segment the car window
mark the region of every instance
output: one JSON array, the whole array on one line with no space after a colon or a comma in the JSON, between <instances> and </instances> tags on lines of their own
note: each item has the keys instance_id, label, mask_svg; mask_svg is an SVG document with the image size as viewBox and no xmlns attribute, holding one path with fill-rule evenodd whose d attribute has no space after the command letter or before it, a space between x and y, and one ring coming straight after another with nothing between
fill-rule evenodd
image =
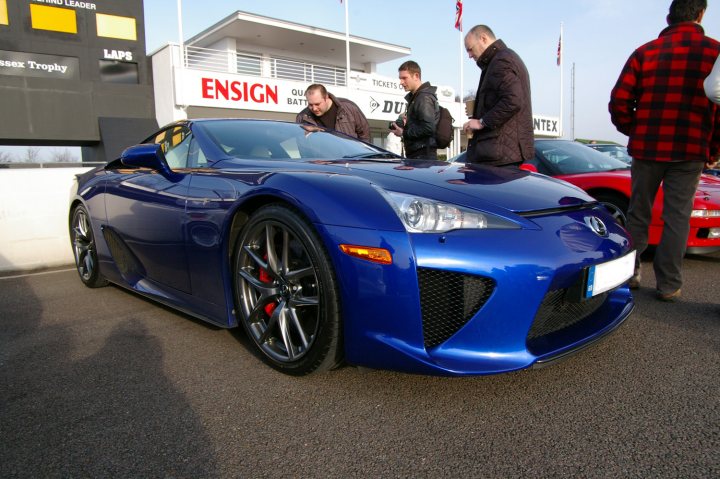
<instances>
[{"instance_id":1,"label":"car window","mask_svg":"<svg viewBox=\"0 0 720 479\"><path fill-rule=\"evenodd\" d=\"M200 147L197 139L191 136L189 145L188 154L188 168L203 168L207 167L208 163L207 159L204 153Z\"/></svg>"},{"instance_id":2,"label":"car window","mask_svg":"<svg viewBox=\"0 0 720 479\"><path fill-rule=\"evenodd\" d=\"M580 144L569 141L559 140L543 140L535 142L536 152L551 169L555 170L554 174L572 174L607 171L630 168L628 164L612 157Z\"/></svg>"},{"instance_id":3,"label":"car window","mask_svg":"<svg viewBox=\"0 0 720 479\"><path fill-rule=\"evenodd\" d=\"M536 167L538 173L547 175L551 175L552 173L548 168L541 160L537 155L529 159L524 162L526 164L530 164Z\"/></svg>"},{"instance_id":4,"label":"car window","mask_svg":"<svg viewBox=\"0 0 720 479\"><path fill-rule=\"evenodd\" d=\"M159 133L152 138L152 142L159 145L170 168L175 169L185 168L189 166L189 159L188 155L192 141L192 135L188 128L184 126L175 126Z\"/></svg>"},{"instance_id":5,"label":"car window","mask_svg":"<svg viewBox=\"0 0 720 479\"><path fill-rule=\"evenodd\" d=\"M380 155L387 154L384 150L338 133L311 125L277 122L271 124L265 121L245 120L215 120L195 123L195 128L200 128L207 137L211 139L220 150L228 156L241 159L274 160L303 159L330 160L358 158L376 153Z\"/></svg>"},{"instance_id":6,"label":"car window","mask_svg":"<svg viewBox=\"0 0 720 479\"><path fill-rule=\"evenodd\" d=\"M167 162L171 169L187 168L188 164L188 153L191 141L191 136L189 131L184 127L179 126L168 130L168 135L165 142L167 150L164 151Z\"/></svg>"},{"instance_id":7,"label":"car window","mask_svg":"<svg viewBox=\"0 0 720 479\"><path fill-rule=\"evenodd\" d=\"M595 149L612 157L628 163L632 161L632 157L627 153L627 148L619 145L602 145L595 147Z\"/></svg>"}]
</instances>

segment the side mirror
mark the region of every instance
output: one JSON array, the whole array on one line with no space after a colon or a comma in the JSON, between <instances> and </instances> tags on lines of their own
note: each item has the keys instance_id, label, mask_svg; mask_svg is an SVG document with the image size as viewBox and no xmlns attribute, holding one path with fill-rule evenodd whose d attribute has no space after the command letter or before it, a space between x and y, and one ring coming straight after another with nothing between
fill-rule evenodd
<instances>
[{"instance_id":1,"label":"side mirror","mask_svg":"<svg viewBox=\"0 0 720 479\"><path fill-rule=\"evenodd\" d=\"M174 176L174 174L170 169L165 159L163 152L158 144L140 144L128 148L123 151L120 157L120 163L128 167L143 168L147 168L155 170L168 177Z\"/></svg>"},{"instance_id":2,"label":"side mirror","mask_svg":"<svg viewBox=\"0 0 720 479\"><path fill-rule=\"evenodd\" d=\"M522 163L524 164L520 165L519 169L535 173L539 172L538 171L536 166L528 163Z\"/></svg>"}]
</instances>

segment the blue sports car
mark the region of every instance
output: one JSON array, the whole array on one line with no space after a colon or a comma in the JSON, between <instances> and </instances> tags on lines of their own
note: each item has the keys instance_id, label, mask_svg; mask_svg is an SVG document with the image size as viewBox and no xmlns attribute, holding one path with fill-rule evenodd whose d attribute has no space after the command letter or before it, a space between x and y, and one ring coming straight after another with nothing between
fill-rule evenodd
<instances>
[{"instance_id":1,"label":"blue sports car","mask_svg":"<svg viewBox=\"0 0 720 479\"><path fill-rule=\"evenodd\" d=\"M449 164L445 162L407 160L369 144L314 126L261 120L212 119L180 121L165 127L140 144L127 149L119 159L79 176L69 210L70 237L80 278L89 288L114 283L224 328L243 326L258 356L283 373L302 375L347 364L425 374L466 375L501 373L547 363L586 347L615 329L632 313L634 301L625 283L632 274L635 253L627 233L600 204L576 186L523 170Z\"/></svg>"}]
</instances>

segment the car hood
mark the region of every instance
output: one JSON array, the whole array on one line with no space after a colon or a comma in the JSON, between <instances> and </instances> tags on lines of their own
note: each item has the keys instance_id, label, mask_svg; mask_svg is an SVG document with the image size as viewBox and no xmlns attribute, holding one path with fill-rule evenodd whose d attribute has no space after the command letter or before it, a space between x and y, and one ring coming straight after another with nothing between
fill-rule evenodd
<instances>
[{"instance_id":1,"label":"car hood","mask_svg":"<svg viewBox=\"0 0 720 479\"><path fill-rule=\"evenodd\" d=\"M719 200L720 200L720 178L713 175L703 174L702 173L698 187L698 193L710 194Z\"/></svg>"},{"instance_id":2,"label":"car hood","mask_svg":"<svg viewBox=\"0 0 720 479\"><path fill-rule=\"evenodd\" d=\"M564 181L514 168L503 168L475 165L466 165L435 161L406 161L402 162L346 160L314 162L274 162L275 169L284 174L315 172L341 174L363 178L386 190L421 196L469 207L482 209L489 204L518 213L578 206L595 200L582 190ZM231 167L226 161L222 168Z\"/></svg>"},{"instance_id":3,"label":"car hood","mask_svg":"<svg viewBox=\"0 0 720 479\"><path fill-rule=\"evenodd\" d=\"M595 185L603 181L613 182L618 181L627 181L629 185L631 178L631 169L621 169L623 170L605 171L557 176L562 180L583 186L587 185L584 179L591 177L595 179ZM702 174L700 178L697 191L695 196L702 197L711 197L720 202L720 178L712 175Z\"/></svg>"}]
</instances>

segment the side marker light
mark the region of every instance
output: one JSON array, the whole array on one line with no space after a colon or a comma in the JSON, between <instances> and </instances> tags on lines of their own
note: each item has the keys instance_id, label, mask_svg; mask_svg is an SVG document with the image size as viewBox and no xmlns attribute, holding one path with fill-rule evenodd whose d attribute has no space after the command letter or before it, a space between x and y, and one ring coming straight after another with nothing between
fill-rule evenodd
<instances>
[{"instance_id":1,"label":"side marker light","mask_svg":"<svg viewBox=\"0 0 720 479\"><path fill-rule=\"evenodd\" d=\"M392 257L390 253L387 249L353 245L341 244L340 248L345 254L375 263L382 264L392 264Z\"/></svg>"}]
</instances>

